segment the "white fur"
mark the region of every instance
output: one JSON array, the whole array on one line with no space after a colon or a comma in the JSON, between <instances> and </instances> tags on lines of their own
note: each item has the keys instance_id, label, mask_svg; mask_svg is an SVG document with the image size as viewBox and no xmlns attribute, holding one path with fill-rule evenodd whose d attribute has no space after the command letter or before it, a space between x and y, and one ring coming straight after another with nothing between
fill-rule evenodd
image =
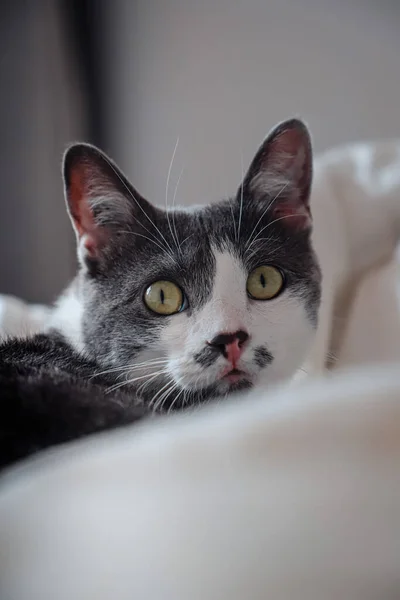
<instances>
[{"instance_id":1,"label":"white fur","mask_svg":"<svg viewBox=\"0 0 400 600\"><path fill-rule=\"evenodd\" d=\"M62 332L72 345L80 352L84 352L84 345L82 331L82 319L84 307L79 292L78 286L75 281L59 298L46 325L45 330L55 329Z\"/></svg>"},{"instance_id":2,"label":"white fur","mask_svg":"<svg viewBox=\"0 0 400 600\"><path fill-rule=\"evenodd\" d=\"M0 339L5 339L10 336L23 337L29 336L41 332L51 315L51 309L47 307L40 305L29 304L14 296L8 295L0 295Z\"/></svg>"},{"instance_id":3,"label":"white fur","mask_svg":"<svg viewBox=\"0 0 400 600\"><path fill-rule=\"evenodd\" d=\"M165 600L369 600L399 598L400 546L400 376L397 364L392 368L338 374L331 378L267 392L259 390L192 415L170 416L167 428L163 420L127 430L100 435L44 455L11 471L0 484L0 597L9 600L110 600Z\"/></svg>"},{"instance_id":4,"label":"white fur","mask_svg":"<svg viewBox=\"0 0 400 600\"><path fill-rule=\"evenodd\" d=\"M221 355L213 365L205 369L195 362L194 355L203 349L205 345L221 332L230 333L240 330L245 331L251 336L237 366L252 375L255 383L265 379L271 383L291 376L301 366L306 350L313 338L313 329L306 315L304 304L286 291L276 298L266 302L259 302L249 299L246 290L247 273L240 262L234 257L232 249L228 247L223 252L213 249L216 263L216 272L211 297L201 310L193 313L189 319L183 314L171 320L170 325L163 331L161 343L167 353L171 356L170 367L175 379L186 388L207 386L218 380L222 371L228 364L227 359ZM265 345L274 357L272 364L261 370L254 362L254 349ZM221 391L227 391L227 384L221 382Z\"/></svg>"}]
</instances>

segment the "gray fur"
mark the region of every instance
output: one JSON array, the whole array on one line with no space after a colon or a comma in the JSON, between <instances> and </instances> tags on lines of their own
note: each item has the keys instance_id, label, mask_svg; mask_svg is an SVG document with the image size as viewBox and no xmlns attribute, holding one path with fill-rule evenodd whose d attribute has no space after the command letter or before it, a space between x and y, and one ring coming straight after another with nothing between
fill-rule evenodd
<instances>
[{"instance_id":1,"label":"gray fur","mask_svg":"<svg viewBox=\"0 0 400 600\"><path fill-rule=\"evenodd\" d=\"M83 327L85 348L90 357L102 364L126 364L133 361L140 350L157 347L159 331L168 324L168 317L161 317L148 311L142 300L145 289L155 280L166 279L174 281L185 291L189 304L186 314L189 319L192 311L202 307L211 296L215 268L212 248L232 248L248 272L261 264L274 262L285 275L286 290L303 301L310 321L316 326L320 297L320 271L310 240L310 230L295 232L282 221L274 222L274 213L265 212L265 207L273 198L266 198L263 204L253 202L252 196L247 189L243 189L243 200L240 236L237 240L234 224L238 222L242 197L240 188L235 197L190 213L177 210L173 213L174 231L182 244L180 250L175 241L165 212L148 204L141 203L154 225L150 225L145 215L126 194L126 200L131 203L130 217L122 228L116 229L101 263L93 273L93 269L83 270L78 276L81 293L85 300ZM256 243L255 252L246 255L246 245L250 234L259 220L258 230L268 227L268 238L262 238ZM205 366L211 359L209 349L196 359ZM148 230L156 234L160 247L153 242ZM137 198L137 192L129 188Z\"/></svg>"}]
</instances>

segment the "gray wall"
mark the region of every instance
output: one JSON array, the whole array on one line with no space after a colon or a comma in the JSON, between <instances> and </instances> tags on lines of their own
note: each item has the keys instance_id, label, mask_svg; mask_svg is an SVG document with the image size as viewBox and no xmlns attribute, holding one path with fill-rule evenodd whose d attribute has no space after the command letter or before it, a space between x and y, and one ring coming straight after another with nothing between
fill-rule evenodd
<instances>
[{"instance_id":1,"label":"gray wall","mask_svg":"<svg viewBox=\"0 0 400 600\"><path fill-rule=\"evenodd\" d=\"M16 294L31 301L51 301L73 275L75 268L75 242L65 209L61 178L61 157L67 143L77 138L86 137L82 114L83 108L78 84L74 71L57 0L14 1L0 3L0 79L2 87L0 98L1 148L0 173L0 292Z\"/></svg>"},{"instance_id":2,"label":"gray wall","mask_svg":"<svg viewBox=\"0 0 400 600\"><path fill-rule=\"evenodd\" d=\"M395 0L118 0L99 0L105 9L98 64L104 64L105 147L133 179L138 188L152 200L164 205L167 174L177 136L181 138L173 166L169 191L170 203L181 168L185 167L176 201L187 204L213 200L234 191L241 177L242 159L245 166L266 132L275 122L295 113L304 116L311 124L317 150L351 140L400 136L400 3ZM59 159L67 141L86 137L83 100L58 0L17 0L0 3L0 79L3 87L0 102L1 141L0 180L0 292L12 292L33 301L52 299L68 281L75 269L74 241L63 203Z\"/></svg>"},{"instance_id":3,"label":"gray wall","mask_svg":"<svg viewBox=\"0 0 400 600\"><path fill-rule=\"evenodd\" d=\"M166 177L176 138L181 137L172 173L171 198L181 167L185 167L178 193L178 202L197 203L233 192L241 176L241 154L246 164L267 130L277 121L297 113L308 120L313 130L316 148L321 150L334 144L363 139L400 136L400 2L384 0L156 0L118 0L108 4L109 35L105 38L105 49L109 54L107 73L109 80L105 89L109 111L108 147L142 192L161 204L165 202Z\"/></svg>"}]
</instances>

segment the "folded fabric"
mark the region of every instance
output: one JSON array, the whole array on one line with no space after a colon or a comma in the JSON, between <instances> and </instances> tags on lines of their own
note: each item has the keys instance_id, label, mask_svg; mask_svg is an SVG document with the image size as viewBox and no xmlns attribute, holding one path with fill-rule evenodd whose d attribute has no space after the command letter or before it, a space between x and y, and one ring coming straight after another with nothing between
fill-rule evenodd
<instances>
[{"instance_id":1,"label":"folded fabric","mask_svg":"<svg viewBox=\"0 0 400 600\"><path fill-rule=\"evenodd\" d=\"M249 395L200 409L197 413L169 415L168 426L163 418L106 434L93 436L25 462L0 478L0 599L7 600L388 600L400 599L400 375L398 365L340 374L319 380L309 379L297 387L253 391Z\"/></svg>"},{"instance_id":2,"label":"folded fabric","mask_svg":"<svg viewBox=\"0 0 400 600\"><path fill-rule=\"evenodd\" d=\"M20 299L10 295L0 295L0 338L4 338L10 336L27 336L42 331L45 326L51 310L50 308L43 305L33 304L29 304Z\"/></svg>"}]
</instances>

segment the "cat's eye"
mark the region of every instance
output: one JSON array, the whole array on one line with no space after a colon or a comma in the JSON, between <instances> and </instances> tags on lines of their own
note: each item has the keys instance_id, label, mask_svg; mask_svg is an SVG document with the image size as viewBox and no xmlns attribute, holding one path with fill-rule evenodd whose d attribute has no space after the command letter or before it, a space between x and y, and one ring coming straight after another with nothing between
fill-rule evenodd
<instances>
[{"instance_id":1,"label":"cat's eye","mask_svg":"<svg viewBox=\"0 0 400 600\"><path fill-rule=\"evenodd\" d=\"M249 274L247 281L247 292L250 297L257 300L270 300L276 297L281 291L284 285L284 278L280 270L270 265L264 265L256 268Z\"/></svg>"},{"instance_id":2,"label":"cat's eye","mask_svg":"<svg viewBox=\"0 0 400 600\"><path fill-rule=\"evenodd\" d=\"M146 289L144 296L144 301L147 307L152 311L160 315L172 315L181 311L184 307L184 297L180 288L174 282L161 280L153 283Z\"/></svg>"}]
</instances>

